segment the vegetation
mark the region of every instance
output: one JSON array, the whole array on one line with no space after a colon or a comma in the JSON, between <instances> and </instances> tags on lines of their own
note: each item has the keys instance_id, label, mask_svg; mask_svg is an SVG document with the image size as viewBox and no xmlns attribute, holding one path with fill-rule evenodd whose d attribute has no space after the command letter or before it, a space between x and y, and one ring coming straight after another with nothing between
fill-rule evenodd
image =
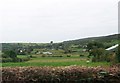
<instances>
[{"instance_id":1,"label":"vegetation","mask_svg":"<svg viewBox=\"0 0 120 83\"><path fill-rule=\"evenodd\" d=\"M87 47L88 51L95 49L102 48L104 48L104 45L102 43L98 42L91 42L87 44Z\"/></svg>"},{"instance_id":2,"label":"vegetation","mask_svg":"<svg viewBox=\"0 0 120 83\"><path fill-rule=\"evenodd\" d=\"M116 53L117 57L116 58L119 63L120 63L120 45L119 45L117 50Z\"/></svg>"},{"instance_id":3,"label":"vegetation","mask_svg":"<svg viewBox=\"0 0 120 83\"><path fill-rule=\"evenodd\" d=\"M82 58L81 56L85 56L85 59L88 59L94 62L98 62L103 61L103 62L107 61L109 62L113 61L115 62L119 62L119 51L116 51L116 57L112 57L113 53L112 52L108 52L104 49L109 46L112 46L118 43L117 37L118 39L118 34L116 34L114 35L99 37L89 38L77 40L67 41L59 43L53 43L53 41L50 41L50 43L19 43L3 43L2 46L2 61L5 62L19 62L31 60L30 58L32 58L34 54L35 55L39 55L43 57L50 56L57 57L61 57L65 56L69 57L78 55L79 57L77 58ZM20 58L16 56L18 55L23 55L28 57L25 58ZM49 53L48 55L44 54L44 52ZM52 55L49 55L50 54Z\"/></svg>"},{"instance_id":4,"label":"vegetation","mask_svg":"<svg viewBox=\"0 0 120 83\"><path fill-rule=\"evenodd\" d=\"M2 57L5 58L9 58L7 57L12 58L16 58L17 56L15 52L13 51L5 51L3 55L2 53Z\"/></svg>"},{"instance_id":5,"label":"vegetation","mask_svg":"<svg viewBox=\"0 0 120 83\"><path fill-rule=\"evenodd\" d=\"M120 35L120 34L115 34L113 35L106 36L98 37L94 37L81 39L68 41L64 41L63 43L68 44L80 45L81 46L82 45L83 46L91 42L102 42L104 44L105 48L107 48L117 43L118 43L118 38Z\"/></svg>"},{"instance_id":6,"label":"vegetation","mask_svg":"<svg viewBox=\"0 0 120 83\"><path fill-rule=\"evenodd\" d=\"M65 67L17 67L13 68L7 67L7 68L5 67L1 70L3 75L1 76L3 77L2 82L3 83L9 82L14 83L18 82L25 83L30 83L28 82L36 83L40 82L41 83L48 83L46 82L55 83L72 83L70 82L75 83L102 83L100 82L107 83L119 83L120 77L120 71L118 67L107 68L95 67L86 67L72 66L69 66Z\"/></svg>"},{"instance_id":7,"label":"vegetation","mask_svg":"<svg viewBox=\"0 0 120 83\"><path fill-rule=\"evenodd\" d=\"M120 75L119 77L120 71L119 72L120 64L119 66L120 60L120 46L117 47L111 50L105 50L108 48L117 44L118 44L118 37L119 34L118 34L107 36L102 37L98 37L81 39L78 40L66 41L59 43L55 43L51 40L50 43L2 43L2 51L0 51L2 63L0 63L0 64L3 68L2 70L3 78L3 82L11 81L13 82L20 81L23 83L26 81L31 82L49 82L47 81L58 83L64 82L68 83L74 81L74 82L91 83L99 83L103 82L116 83L120 80ZM113 65L118 65L114 67L113 66Z\"/></svg>"},{"instance_id":8,"label":"vegetation","mask_svg":"<svg viewBox=\"0 0 120 83\"><path fill-rule=\"evenodd\" d=\"M73 56L69 57L65 56L61 57L42 57L38 55L37 54L36 58L31 58L31 60L24 62L18 62L16 63L12 62L6 63L2 63L2 66L5 67L17 67L15 66L19 67L23 66L21 67L26 66L38 66L36 67L41 66L68 66L72 65L85 66L92 66L90 67L100 66L109 67L110 65L110 63L106 62L91 62L91 60L88 64L87 61L87 57L82 57L82 58L78 56ZM24 58L26 57L21 57L21 55L19 55L19 57Z\"/></svg>"},{"instance_id":9,"label":"vegetation","mask_svg":"<svg viewBox=\"0 0 120 83\"><path fill-rule=\"evenodd\" d=\"M10 50L9 52L8 50L6 51L2 54L1 55L2 60L1 58L2 62L2 63L11 62L21 62L30 60L30 56L28 56L25 58L21 58L17 57L17 54L13 51Z\"/></svg>"}]
</instances>

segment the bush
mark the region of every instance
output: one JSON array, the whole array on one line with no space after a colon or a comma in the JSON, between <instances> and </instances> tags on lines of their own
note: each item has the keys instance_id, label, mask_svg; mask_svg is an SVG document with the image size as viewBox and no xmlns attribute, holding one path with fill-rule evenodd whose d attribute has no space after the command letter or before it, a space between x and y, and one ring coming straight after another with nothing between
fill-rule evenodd
<instances>
[{"instance_id":1,"label":"bush","mask_svg":"<svg viewBox=\"0 0 120 83\"><path fill-rule=\"evenodd\" d=\"M67 54L67 57L71 57L71 55L69 54Z\"/></svg>"},{"instance_id":2,"label":"bush","mask_svg":"<svg viewBox=\"0 0 120 83\"><path fill-rule=\"evenodd\" d=\"M1 57L4 58L9 58L9 56L5 54L1 54Z\"/></svg>"},{"instance_id":3,"label":"bush","mask_svg":"<svg viewBox=\"0 0 120 83\"><path fill-rule=\"evenodd\" d=\"M20 62L20 59L18 58L12 58L12 62Z\"/></svg>"},{"instance_id":4,"label":"bush","mask_svg":"<svg viewBox=\"0 0 120 83\"><path fill-rule=\"evenodd\" d=\"M43 53L42 57L46 57Z\"/></svg>"},{"instance_id":5,"label":"bush","mask_svg":"<svg viewBox=\"0 0 120 83\"><path fill-rule=\"evenodd\" d=\"M8 62L12 62L14 60L11 58L2 58L2 62L4 63Z\"/></svg>"},{"instance_id":6,"label":"bush","mask_svg":"<svg viewBox=\"0 0 120 83\"><path fill-rule=\"evenodd\" d=\"M80 55L80 57L84 57L84 55Z\"/></svg>"},{"instance_id":7,"label":"bush","mask_svg":"<svg viewBox=\"0 0 120 83\"><path fill-rule=\"evenodd\" d=\"M116 53L116 58L119 63L120 63L120 45L119 45L117 50Z\"/></svg>"},{"instance_id":8,"label":"bush","mask_svg":"<svg viewBox=\"0 0 120 83\"><path fill-rule=\"evenodd\" d=\"M98 48L104 48L104 47L103 43L94 41L95 42L91 42L87 44L87 49L90 50Z\"/></svg>"},{"instance_id":9,"label":"bush","mask_svg":"<svg viewBox=\"0 0 120 83\"><path fill-rule=\"evenodd\" d=\"M36 58L36 56L28 55L28 58Z\"/></svg>"},{"instance_id":10,"label":"bush","mask_svg":"<svg viewBox=\"0 0 120 83\"><path fill-rule=\"evenodd\" d=\"M98 49L92 49L89 53L89 57L92 56L94 57L92 58L93 60L92 59L93 62L104 61L106 60L105 49L101 48L96 48Z\"/></svg>"},{"instance_id":11,"label":"bush","mask_svg":"<svg viewBox=\"0 0 120 83\"><path fill-rule=\"evenodd\" d=\"M11 58L16 58L17 56L17 54L13 51L5 51L4 54L4 56L7 56Z\"/></svg>"},{"instance_id":12,"label":"bush","mask_svg":"<svg viewBox=\"0 0 120 83\"><path fill-rule=\"evenodd\" d=\"M68 66L66 67L17 67L13 68L8 67L4 67L1 69L0 69L2 72L2 83L8 83L6 82L17 83L15 82L24 83L49 83L47 82L52 83L102 83L100 82L107 83L119 83L120 77L120 72L119 68L115 67L108 68L96 67L84 67L72 66Z\"/></svg>"},{"instance_id":13,"label":"bush","mask_svg":"<svg viewBox=\"0 0 120 83\"><path fill-rule=\"evenodd\" d=\"M56 56L53 55L52 57L64 57L61 55L54 55Z\"/></svg>"},{"instance_id":14,"label":"bush","mask_svg":"<svg viewBox=\"0 0 120 83\"><path fill-rule=\"evenodd\" d=\"M20 62L29 61L30 59L30 57L26 57L28 58L24 58L20 59L23 61Z\"/></svg>"},{"instance_id":15,"label":"bush","mask_svg":"<svg viewBox=\"0 0 120 83\"><path fill-rule=\"evenodd\" d=\"M1 58L2 63L11 62L20 62L29 61L30 59L30 57L25 57L27 58Z\"/></svg>"}]
</instances>

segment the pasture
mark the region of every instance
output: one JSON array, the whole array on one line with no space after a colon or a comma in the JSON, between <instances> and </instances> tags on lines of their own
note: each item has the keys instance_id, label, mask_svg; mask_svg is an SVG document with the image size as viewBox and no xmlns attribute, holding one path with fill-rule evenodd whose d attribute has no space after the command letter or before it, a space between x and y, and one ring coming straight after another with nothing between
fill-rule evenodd
<instances>
[{"instance_id":1,"label":"pasture","mask_svg":"<svg viewBox=\"0 0 120 83\"><path fill-rule=\"evenodd\" d=\"M31 58L29 61L23 62L14 62L16 63L12 62L2 63L2 67L16 67L31 66L38 66L36 67L43 66L56 66L54 67L63 66L71 66L69 65L84 66L88 67L91 66L89 67L93 66L91 67L100 66L105 66L105 67L110 65L110 63L106 62L92 62L89 60L91 62L88 63L87 57L73 56L69 57L65 56L61 57L42 57L38 55L34 55L35 58ZM25 56L21 55L17 56L20 58L25 58Z\"/></svg>"}]
</instances>

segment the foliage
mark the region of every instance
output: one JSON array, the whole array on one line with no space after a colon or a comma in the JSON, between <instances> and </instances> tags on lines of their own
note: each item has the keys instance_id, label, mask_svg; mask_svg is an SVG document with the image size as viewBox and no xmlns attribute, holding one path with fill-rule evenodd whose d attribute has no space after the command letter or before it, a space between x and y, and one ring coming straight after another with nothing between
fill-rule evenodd
<instances>
[{"instance_id":1,"label":"foliage","mask_svg":"<svg viewBox=\"0 0 120 83\"><path fill-rule=\"evenodd\" d=\"M2 55L2 59L1 59L3 63L10 62L21 62L31 60L29 59L33 56L29 56L25 58L21 58L17 57L16 53L13 51L5 51Z\"/></svg>"},{"instance_id":2,"label":"foliage","mask_svg":"<svg viewBox=\"0 0 120 83\"><path fill-rule=\"evenodd\" d=\"M119 45L117 50L116 53L117 57L116 57L118 62L120 62L120 45Z\"/></svg>"},{"instance_id":3,"label":"foliage","mask_svg":"<svg viewBox=\"0 0 120 83\"><path fill-rule=\"evenodd\" d=\"M17 56L15 52L10 50L11 51L5 51L3 55L4 59L6 57L7 58L8 57L12 58L16 58Z\"/></svg>"},{"instance_id":4,"label":"foliage","mask_svg":"<svg viewBox=\"0 0 120 83\"><path fill-rule=\"evenodd\" d=\"M11 62L13 62L13 59L11 58L2 58L2 63Z\"/></svg>"},{"instance_id":5,"label":"foliage","mask_svg":"<svg viewBox=\"0 0 120 83\"><path fill-rule=\"evenodd\" d=\"M68 57L66 55L62 57L58 56L60 57L43 57L39 56L41 57L32 58L28 61L24 62L19 62L13 63L15 62L7 63L2 63L3 68L4 67L8 66L6 67L14 67L18 66L16 67L20 66L18 67L23 66L35 66L33 67L40 66L68 66L73 65L86 66L93 67L98 66L102 66L106 67L110 66L110 63L108 62L91 62L90 60L90 63L85 62L88 60L86 60L87 56L83 58L79 57L79 54L78 56L74 56ZM24 59L23 57L22 59Z\"/></svg>"},{"instance_id":6,"label":"foliage","mask_svg":"<svg viewBox=\"0 0 120 83\"><path fill-rule=\"evenodd\" d=\"M98 42L102 42L105 46L105 47L109 47L117 43L115 42L118 41L118 37L120 34L116 34L107 36L95 37L87 38L74 40L66 41L65 41L62 43L73 44L80 45L78 44L82 45L86 45L86 44L94 41ZM108 44L109 44L109 46L105 45Z\"/></svg>"},{"instance_id":7,"label":"foliage","mask_svg":"<svg viewBox=\"0 0 120 83\"><path fill-rule=\"evenodd\" d=\"M11 64L9 63L7 62L17 62L15 63L20 62L29 61L31 59L29 57L23 58L19 58L15 57L17 58L2 58L1 60L3 65L5 63Z\"/></svg>"},{"instance_id":8,"label":"foliage","mask_svg":"<svg viewBox=\"0 0 120 83\"><path fill-rule=\"evenodd\" d=\"M106 58L105 53L105 49L101 48L96 48L98 49L92 49L90 52L89 56L94 56L92 59L93 62L104 61L105 61Z\"/></svg>"},{"instance_id":9,"label":"foliage","mask_svg":"<svg viewBox=\"0 0 120 83\"><path fill-rule=\"evenodd\" d=\"M107 83L119 83L120 77L120 71L118 67L105 68L101 67L86 67L72 66L68 66L66 67L17 67L13 68L9 67L4 67L1 69L0 69L2 72L2 83L6 83L9 82L14 83L18 82L23 83L39 83L37 82L42 83L49 83L47 82L54 83L102 83L100 82Z\"/></svg>"},{"instance_id":10,"label":"foliage","mask_svg":"<svg viewBox=\"0 0 120 83\"><path fill-rule=\"evenodd\" d=\"M87 49L90 50L100 48L104 48L104 45L102 43L98 42L91 42L87 44Z\"/></svg>"}]
</instances>

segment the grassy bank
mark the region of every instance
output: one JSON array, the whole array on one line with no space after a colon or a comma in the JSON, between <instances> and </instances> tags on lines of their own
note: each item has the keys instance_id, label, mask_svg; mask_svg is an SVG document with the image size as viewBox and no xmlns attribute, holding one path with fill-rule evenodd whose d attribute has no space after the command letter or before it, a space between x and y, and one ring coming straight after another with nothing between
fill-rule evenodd
<instances>
[{"instance_id":1,"label":"grassy bank","mask_svg":"<svg viewBox=\"0 0 120 83\"><path fill-rule=\"evenodd\" d=\"M91 67L98 66L108 66L111 64L107 62L91 62L87 63L87 61L86 63L87 59L83 57L84 58L81 58L77 56L73 56L71 57L43 57L31 58L31 60L24 62L15 62L17 63L10 62L6 63L2 63L2 67L12 67L19 66L17 67L22 66L68 66L72 65L85 66L93 66Z\"/></svg>"}]
</instances>

